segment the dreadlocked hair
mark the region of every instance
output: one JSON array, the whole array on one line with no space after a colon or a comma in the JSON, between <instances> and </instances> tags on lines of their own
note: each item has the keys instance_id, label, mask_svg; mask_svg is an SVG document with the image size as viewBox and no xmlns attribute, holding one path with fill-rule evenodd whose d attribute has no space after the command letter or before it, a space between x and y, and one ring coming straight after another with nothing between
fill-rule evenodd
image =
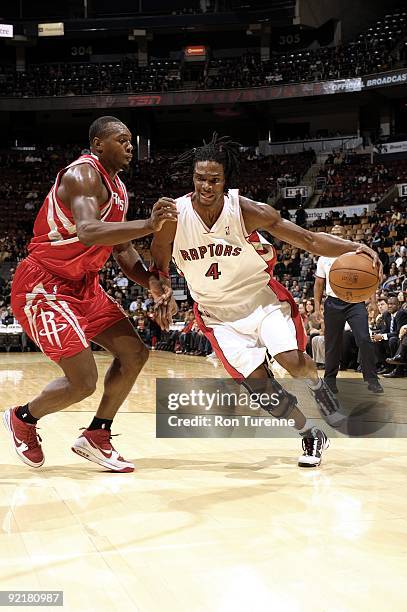
<instances>
[{"instance_id":1,"label":"dreadlocked hair","mask_svg":"<svg viewBox=\"0 0 407 612\"><path fill-rule=\"evenodd\" d=\"M228 136L219 137L215 131L210 142L203 141L203 146L191 149L180 156L175 163L175 165L182 165L191 164L193 172L198 161L213 161L222 165L224 170L225 180L225 193L230 188L235 185L238 177L239 167L239 150L240 144L234 141Z\"/></svg>"}]
</instances>

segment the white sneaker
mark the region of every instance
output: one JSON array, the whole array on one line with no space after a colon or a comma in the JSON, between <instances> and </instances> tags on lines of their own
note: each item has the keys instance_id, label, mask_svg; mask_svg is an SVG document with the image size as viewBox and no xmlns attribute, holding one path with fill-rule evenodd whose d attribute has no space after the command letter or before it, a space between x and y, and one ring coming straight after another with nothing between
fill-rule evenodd
<instances>
[{"instance_id":1,"label":"white sneaker","mask_svg":"<svg viewBox=\"0 0 407 612\"><path fill-rule=\"evenodd\" d=\"M104 429L98 429L96 430L84 430L83 434L76 440L71 448L73 452L112 471L125 473L134 471L134 464L123 459L110 443L111 435L111 431Z\"/></svg>"},{"instance_id":2,"label":"white sneaker","mask_svg":"<svg viewBox=\"0 0 407 612\"><path fill-rule=\"evenodd\" d=\"M302 446L304 451L303 455L299 457L298 463L299 467L316 467L320 465L322 457L322 451L327 449L329 447L330 443L325 433L315 427L313 427L302 435Z\"/></svg>"}]
</instances>

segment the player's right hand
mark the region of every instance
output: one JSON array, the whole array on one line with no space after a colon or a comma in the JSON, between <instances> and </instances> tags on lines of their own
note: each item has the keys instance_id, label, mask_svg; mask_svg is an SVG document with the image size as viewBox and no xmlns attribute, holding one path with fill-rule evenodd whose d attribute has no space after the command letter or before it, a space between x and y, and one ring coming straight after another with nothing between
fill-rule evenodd
<instances>
[{"instance_id":1,"label":"player's right hand","mask_svg":"<svg viewBox=\"0 0 407 612\"><path fill-rule=\"evenodd\" d=\"M149 226L151 227L152 231L156 232L160 230L166 221L176 222L178 217L178 213L175 200L167 197L162 197L154 204L151 215L149 219Z\"/></svg>"}]
</instances>

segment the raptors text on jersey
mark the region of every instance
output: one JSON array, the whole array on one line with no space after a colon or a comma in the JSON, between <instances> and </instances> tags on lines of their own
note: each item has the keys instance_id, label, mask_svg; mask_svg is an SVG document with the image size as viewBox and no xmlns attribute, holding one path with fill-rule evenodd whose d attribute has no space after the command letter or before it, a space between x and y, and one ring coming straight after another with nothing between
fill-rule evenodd
<instances>
[{"instance_id":1,"label":"raptors text on jersey","mask_svg":"<svg viewBox=\"0 0 407 612\"><path fill-rule=\"evenodd\" d=\"M244 317L254 311L257 307L275 302L279 299L270 285L272 269L276 259L274 248L256 231L249 235L245 227L240 206L238 190L232 189L224 197L224 204L222 212L212 228L207 228L193 207L190 194L177 199L177 209L179 214L173 248L173 258L176 265L187 281L190 292L202 313L214 320L233 321Z\"/></svg>"}]
</instances>

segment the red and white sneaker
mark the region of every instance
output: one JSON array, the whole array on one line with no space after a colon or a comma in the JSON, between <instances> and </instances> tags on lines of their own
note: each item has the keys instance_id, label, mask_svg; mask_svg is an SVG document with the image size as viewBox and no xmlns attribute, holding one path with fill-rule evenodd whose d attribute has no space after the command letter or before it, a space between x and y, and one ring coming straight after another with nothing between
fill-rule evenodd
<instances>
[{"instance_id":1,"label":"red and white sneaker","mask_svg":"<svg viewBox=\"0 0 407 612\"><path fill-rule=\"evenodd\" d=\"M45 458L40 443L42 441L37 432L36 425L28 424L19 419L15 414L18 407L14 407L5 411L3 415L3 421L5 426L12 436L13 444L16 452L20 459L26 464L32 467L37 468L42 466Z\"/></svg>"},{"instance_id":2,"label":"red and white sneaker","mask_svg":"<svg viewBox=\"0 0 407 612\"><path fill-rule=\"evenodd\" d=\"M114 448L110 442L111 436L111 432L105 429L89 430L85 429L83 433L74 443L72 447L73 452L112 471L125 473L134 471L134 465L130 462L124 460Z\"/></svg>"}]
</instances>

